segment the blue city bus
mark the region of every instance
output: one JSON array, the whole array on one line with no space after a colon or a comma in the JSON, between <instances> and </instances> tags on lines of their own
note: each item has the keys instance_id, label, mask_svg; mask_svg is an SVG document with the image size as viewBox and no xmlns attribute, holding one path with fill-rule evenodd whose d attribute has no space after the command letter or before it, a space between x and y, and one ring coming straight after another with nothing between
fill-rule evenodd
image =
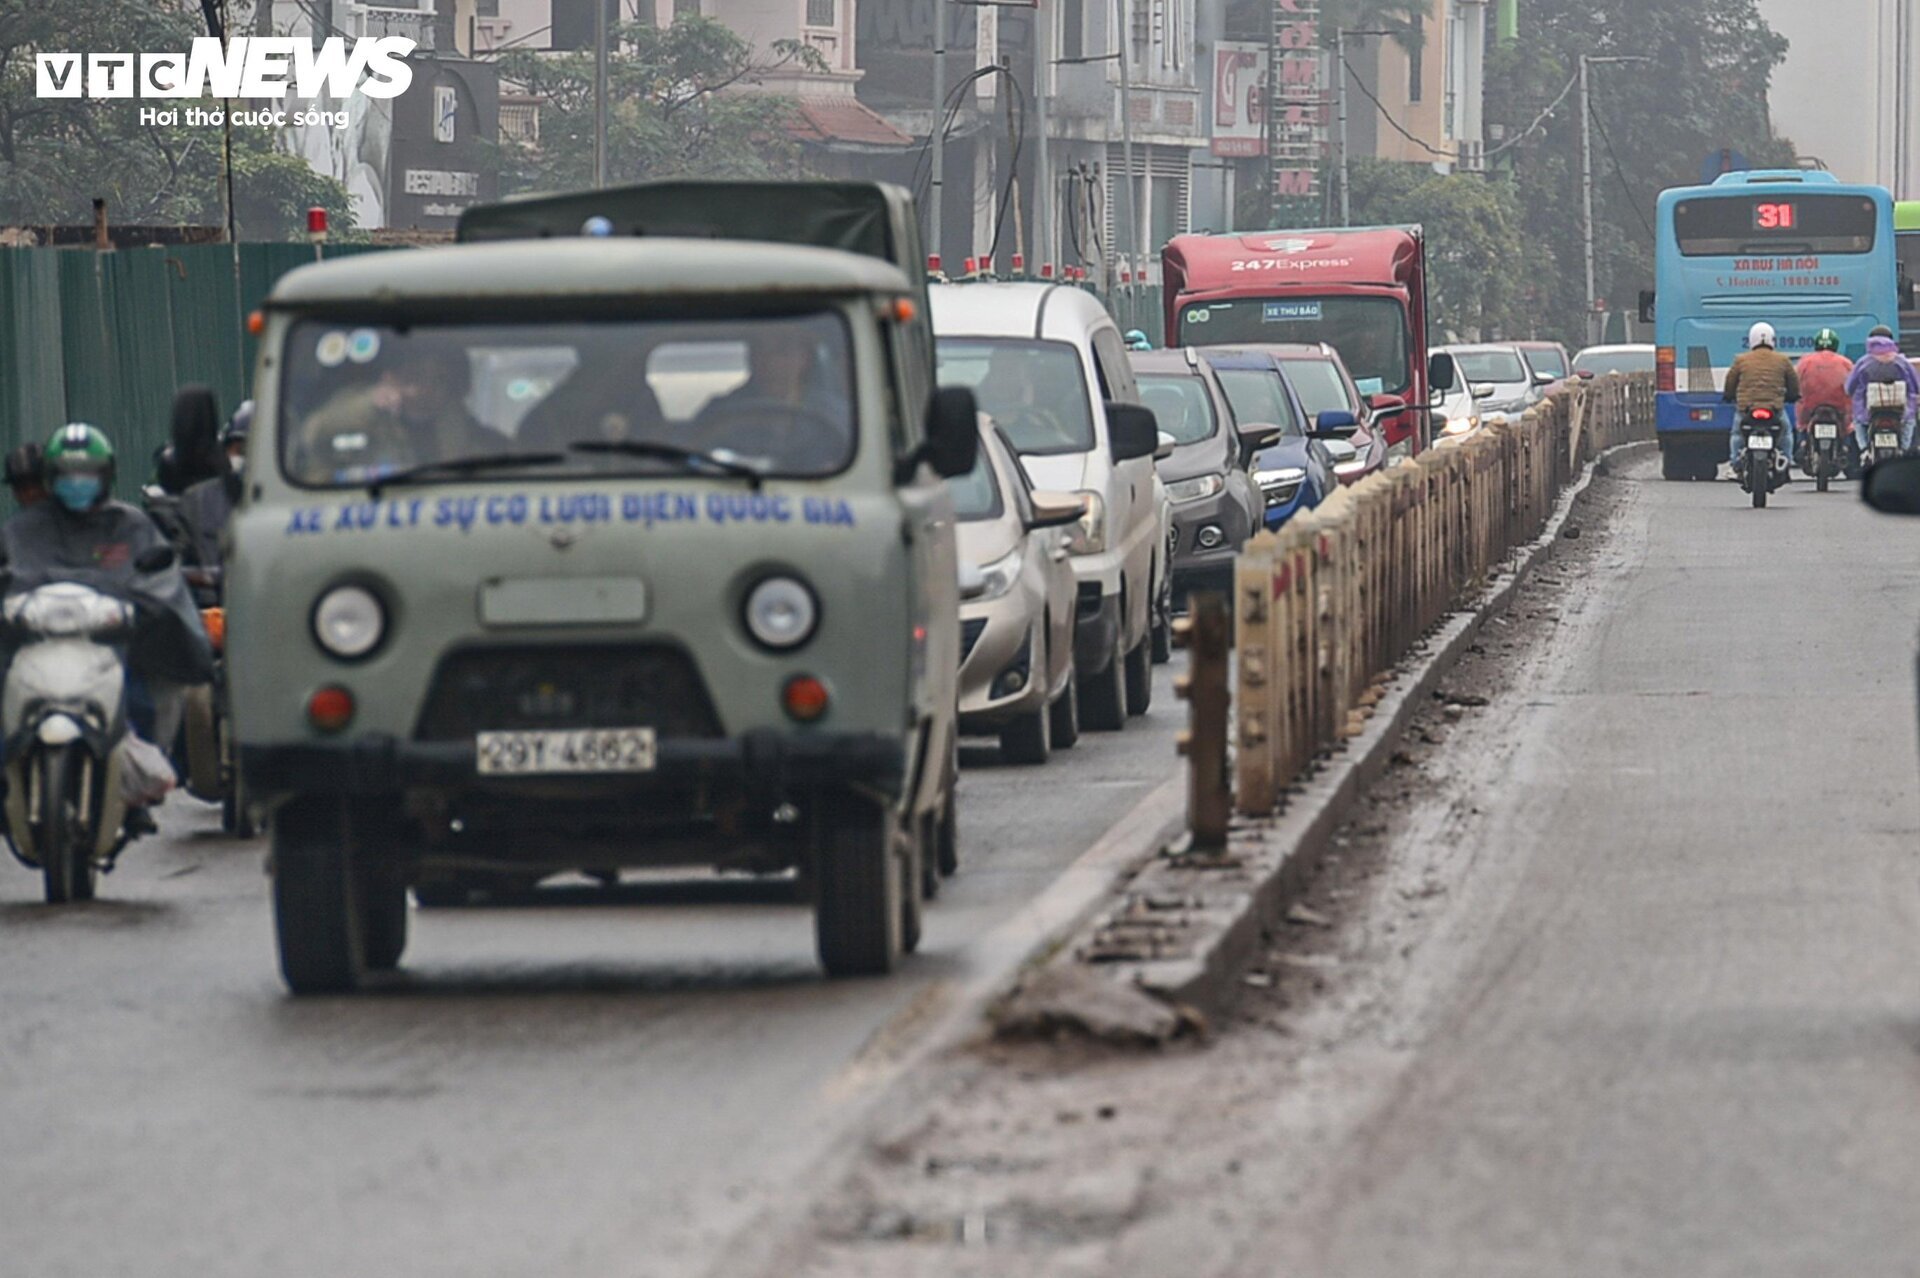
<instances>
[{"instance_id":1,"label":"blue city bus","mask_svg":"<svg viewBox=\"0 0 1920 1278\"><path fill-rule=\"evenodd\" d=\"M1841 183L1827 171L1755 170L1722 175L1711 185L1668 189L1660 195L1657 214L1655 335L1658 388L1656 422L1666 478L1710 478L1727 456L1733 409L1720 401L1724 378L1754 322L1764 320L1776 328L1780 352L1796 357L1808 351L1821 328L1835 329L1849 358L1862 356L1870 329L1882 323L1899 330L1893 200L1885 188Z\"/></svg>"}]
</instances>

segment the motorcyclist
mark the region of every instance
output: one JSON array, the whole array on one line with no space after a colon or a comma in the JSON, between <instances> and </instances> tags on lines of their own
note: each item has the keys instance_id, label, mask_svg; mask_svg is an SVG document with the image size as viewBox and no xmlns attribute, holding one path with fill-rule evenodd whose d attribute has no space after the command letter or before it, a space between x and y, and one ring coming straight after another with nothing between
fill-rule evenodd
<instances>
[{"instance_id":1,"label":"motorcyclist","mask_svg":"<svg viewBox=\"0 0 1920 1278\"><path fill-rule=\"evenodd\" d=\"M48 495L44 484L43 467L43 451L39 442L29 441L18 446L6 454L4 465L4 478L19 508L25 508L47 499Z\"/></svg>"},{"instance_id":2,"label":"motorcyclist","mask_svg":"<svg viewBox=\"0 0 1920 1278\"><path fill-rule=\"evenodd\" d=\"M1906 357L1900 354L1891 329L1883 325L1873 329L1868 341L1868 352L1854 367L1845 386L1850 396L1855 434L1863 457L1870 454L1869 430L1868 385L1875 383L1900 383L1906 387L1906 399L1901 428L1901 448L1910 453L1914 448L1916 412L1920 407L1920 376Z\"/></svg>"},{"instance_id":3,"label":"motorcyclist","mask_svg":"<svg viewBox=\"0 0 1920 1278\"><path fill-rule=\"evenodd\" d=\"M179 511L183 531L182 562L189 567L215 569L221 566L220 538L240 497L242 485L241 474L253 411L252 400L243 402L221 432L220 442L226 461L225 473L201 481L187 489L180 498Z\"/></svg>"},{"instance_id":4,"label":"motorcyclist","mask_svg":"<svg viewBox=\"0 0 1920 1278\"><path fill-rule=\"evenodd\" d=\"M1829 327L1816 334L1813 352L1801 358L1795 368L1800 381L1801 397L1798 408L1798 421L1805 428L1816 411L1824 408L1833 410L1842 422L1852 422L1851 398L1846 387L1855 364L1841 354L1839 335Z\"/></svg>"},{"instance_id":5,"label":"motorcyclist","mask_svg":"<svg viewBox=\"0 0 1920 1278\"><path fill-rule=\"evenodd\" d=\"M1730 438L1730 461L1737 477L1744 449L1743 420L1750 409L1769 408L1782 424L1782 456L1792 456L1793 431L1785 418L1785 405L1798 401L1802 391L1792 360L1775 350L1776 334L1770 323L1756 322L1749 330L1748 349L1736 358L1726 377L1722 399L1737 406Z\"/></svg>"},{"instance_id":6,"label":"motorcyclist","mask_svg":"<svg viewBox=\"0 0 1920 1278\"><path fill-rule=\"evenodd\" d=\"M129 648L128 716L136 731L148 741L165 746L178 729L186 686L208 682L212 676L212 652L197 609L176 566L142 572L138 563L145 553L168 542L158 527L139 509L111 497L116 458L111 442L99 428L78 421L59 429L45 447L45 472L50 499L25 508L0 525L0 550L10 575L8 593L27 591L52 582L77 581L134 601L139 610L135 633Z\"/></svg>"}]
</instances>

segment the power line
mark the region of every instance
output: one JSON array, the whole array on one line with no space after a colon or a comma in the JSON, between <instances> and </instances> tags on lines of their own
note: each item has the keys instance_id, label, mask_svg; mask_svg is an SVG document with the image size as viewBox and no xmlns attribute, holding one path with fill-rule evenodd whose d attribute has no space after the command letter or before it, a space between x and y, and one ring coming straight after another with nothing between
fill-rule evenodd
<instances>
[{"instance_id":1,"label":"power line","mask_svg":"<svg viewBox=\"0 0 1920 1278\"><path fill-rule=\"evenodd\" d=\"M1651 222L1646 216L1625 175L1600 114L1589 104L1589 114L1599 130L1607 155L1628 202L1650 238L1657 238Z\"/></svg>"},{"instance_id":2,"label":"power line","mask_svg":"<svg viewBox=\"0 0 1920 1278\"><path fill-rule=\"evenodd\" d=\"M1342 58L1343 66L1361 92L1377 109L1381 117L1401 136L1435 156L1443 159L1454 160L1458 158L1454 153L1437 149L1408 131L1395 120L1381 101L1360 79L1349 60Z\"/></svg>"},{"instance_id":3,"label":"power line","mask_svg":"<svg viewBox=\"0 0 1920 1278\"><path fill-rule=\"evenodd\" d=\"M1535 119L1523 132L1484 153L1482 158L1491 158L1515 147L1537 133L1551 115L1566 99L1577 85L1579 77L1576 73L1561 92Z\"/></svg>"}]
</instances>

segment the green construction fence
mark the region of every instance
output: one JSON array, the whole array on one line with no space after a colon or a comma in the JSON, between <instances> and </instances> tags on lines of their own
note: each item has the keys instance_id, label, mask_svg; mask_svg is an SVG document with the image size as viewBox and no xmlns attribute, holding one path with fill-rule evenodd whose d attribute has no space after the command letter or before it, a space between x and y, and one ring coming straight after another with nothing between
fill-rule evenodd
<instances>
[{"instance_id":1,"label":"green construction fence","mask_svg":"<svg viewBox=\"0 0 1920 1278\"><path fill-rule=\"evenodd\" d=\"M132 496L151 473L150 455L167 439L172 397L179 387L196 383L213 387L224 415L248 395L255 351L244 321L284 273L315 260L384 249L371 245L221 244L113 250L34 248L0 249L0 447L7 449L26 439L44 439L67 421L89 421L108 431L122 459L119 476L120 496Z\"/></svg>"}]
</instances>

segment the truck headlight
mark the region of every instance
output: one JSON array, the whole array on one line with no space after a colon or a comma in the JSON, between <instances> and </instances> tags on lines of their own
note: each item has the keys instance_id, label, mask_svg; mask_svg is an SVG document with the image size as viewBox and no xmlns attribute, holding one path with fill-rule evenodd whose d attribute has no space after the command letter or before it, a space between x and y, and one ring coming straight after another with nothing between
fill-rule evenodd
<instances>
[{"instance_id":1,"label":"truck headlight","mask_svg":"<svg viewBox=\"0 0 1920 1278\"><path fill-rule=\"evenodd\" d=\"M1074 494L1083 501L1083 514L1077 523L1068 527L1067 548L1070 554L1079 555L1097 554L1104 551L1106 543L1106 513L1103 499L1096 491L1082 490Z\"/></svg>"},{"instance_id":2,"label":"truck headlight","mask_svg":"<svg viewBox=\"0 0 1920 1278\"><path fill-rule=\"evenodd\" d=\"M806 642L817 628L819 609L814 593L804 582L793 576L773 575L762 579L748 593L743 610L743 622L751 637L762 646L775 651L791 650Z\"/></svg>"},{"instance_id":3,"label":"truck headlight","mask_svg":"<svg viewBox=\"0 0 1920 1278\"><path fill-rule=\"evenodd\" d=\"M1219 494L1224 489L1224 478L1218 474L1207 474L1166 484L1166 492L1171 502L1181 503L1205 499Z\"/></svg>"},{"instance_id":4,"label":"truck headlight","mask_svg":"<svg viewBox=\"0 0 1920 1278\"><path fill-rule=\"evenodd\" d=\"M383 639L386 626L385 610L379 599L372 591L357 585L341 585L333 588L321 596L314 609L311 623L315 640L324 651L343 660L355 660L366 656L375 650Z\"/></svg>"}]
</instances>

